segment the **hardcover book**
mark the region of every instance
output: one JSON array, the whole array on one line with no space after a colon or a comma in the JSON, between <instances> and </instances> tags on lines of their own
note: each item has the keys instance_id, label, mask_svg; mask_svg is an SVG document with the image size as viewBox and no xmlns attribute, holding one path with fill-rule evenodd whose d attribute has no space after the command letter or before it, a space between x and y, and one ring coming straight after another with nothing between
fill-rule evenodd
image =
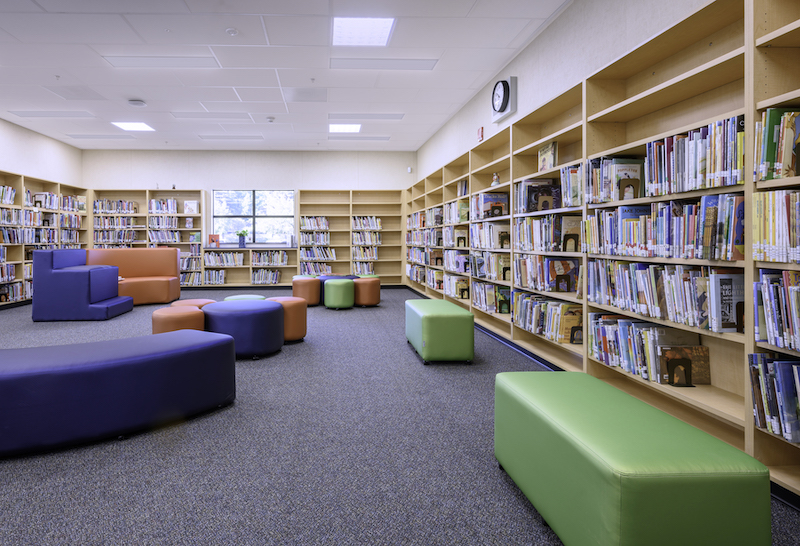
<instances>
[{"instance_id":1,"label":"hardcover book","mask_svg":"<svg viewBox=\"0 0 800 546\"><path fill-rule=\"evenodd\" d=\"M538 152L538 169L540 172L549 170L554 168L557 162L557 142L553 141L540 148Z\"/></svg>"}]
</instances>

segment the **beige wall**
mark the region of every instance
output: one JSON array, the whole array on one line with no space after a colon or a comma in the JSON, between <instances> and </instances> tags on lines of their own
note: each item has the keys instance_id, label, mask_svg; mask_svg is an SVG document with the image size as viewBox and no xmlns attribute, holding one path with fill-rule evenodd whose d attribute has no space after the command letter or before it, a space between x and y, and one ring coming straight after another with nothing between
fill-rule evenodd
<instances>
[{"instance_id":1,"label":"beige wall","mask_svg":"<svg viewBox=\"0 0 800 546\"><path fill-rule=\"evenodd\" d=\"M61 183L82 186L82 159L80 150L68 145L5 121L0 120L0 171Z\"/></svg>"},{"instance_id":2,"label":"beige wall","mask_svg":"<svg viewBox=\"0 0 800 546\"><path fill-rule=\"evenodd\" d=\"M514 59L481 91L418 150L417 162L419 169L417 181L434 172L476 146L478 129L484 126L484 138L490 137L623 55L710 2L705 0L573 0L555 20L522 52ZM518 101L516 113L498 124L491 123L490 95L495 80L517 76Z\"/></svg>"}]
</instances>

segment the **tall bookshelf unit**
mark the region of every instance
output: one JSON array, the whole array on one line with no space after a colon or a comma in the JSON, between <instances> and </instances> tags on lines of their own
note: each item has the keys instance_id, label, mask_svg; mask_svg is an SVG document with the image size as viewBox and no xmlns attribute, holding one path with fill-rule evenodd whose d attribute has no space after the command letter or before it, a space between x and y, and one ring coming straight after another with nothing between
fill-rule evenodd
<instances>
[{"instance_id":1,"label":"tall bookshelf unit","mask_svg":"<svg viewBox=\"0 0 800 546\"><path fill-rule=\"evenodd\" d=\"M24 250L22 242L23 232L23 176L6 173L0 173L0 305L4 305L25 299L24 282L24 272L27 268L27 264L24 260Z\"/></svg>"},{"instance_id":2,"label":"tall bookshelf unit","mask_svg":"<svg viewBox=\"0 0 800 546\"><path fill-rule=\"evenodd\" d=\"M304 272L303 262L327 266L332 274L360 274L371 271L380 276L383 284L401 284L403 280L401 265L403 229L401 223L403 214L400 190L300 190L299 201L298 243L299 249L300 271ZM329 252L335 253L335 259L324 259ZM308 229L304 229L302 218L310 219L307 223Z\"/></svg>"},{"instance_id":3,"label":"tall bookshelf unit","mask_svg":"<svg viewBox=\"0 0 800 546\"><path fill-rule=\"evenodd\" d=\"M761 267L798 272L798 264L754 261L751 205L755 193L782 189L800 189L800 177L753 182L754 125L766 108L788 107L800 110L800 72L796 69L800 51L800 4L793 0L716 0L568 89L408 188L404 194L406 213L406 284L428 297L451 300L473 311L476 323L568 371L588 373L663 410L760 459L769 466L773 482L800 495L800 446L755 426L747 354L768 351L799 358L800 352L755 342L753 331L754 308L750 288ZM495 190L510 193L511 260L515 274L510 284L515 298L537 298L582 309L583 343L559 343L545 335L528 331L513 313L507 318L480 308L471 292L469 300L453 297L454 292L428 286L425 257L437 248L424 237L429 210ZM742 332L715 332L666 318L652 318L644 309L593 300L598 281L587 273L602 264L605 269L620 267L672 270L675 266L738 274L744 277L745 305ZM600 246L587 230L597 216L620 214L627 206L669 207L672 201L694 204L726 193L745 202L744 258L676 257L662 251L641 253L624 247ZM621 201L618 195L598 202L588 195L591 167L604 158L644 158L651 149L701 129L721 127L729 120L734 127L744 119L744 148L730 148L745 157L740 164L713 170L719 157L709 158L709 171L720 173L698 188L679 186L639 187L643 195ZM607 363L592 352L588 338L589 320L602 314L655 324L660 331L697 337L709 354L711 383L684 389L648 380ZM554 210L522 212L516 195L519 183L560 179L569 171L581 173L584 200ZM577 291L559 292L538 289L521 276L524 260L577 260L583 273ZM581 249L528 248L525 233L536 223L556 218L575 217L582 219ZM557 158L552 168L539 169L539 149L557 142ZM482 221L471 216L470 253L482 248L472 237ZM445 220L444 255L458 249L446 235L451 223ZM475 270L469 272L472 293L477 283L503 284L495 280L477 279ZM457 181L467 177L466 196L457 195ZM453 261L445 259L445 279L457 274L447 268Z\"/></svg>"}]
</instances>

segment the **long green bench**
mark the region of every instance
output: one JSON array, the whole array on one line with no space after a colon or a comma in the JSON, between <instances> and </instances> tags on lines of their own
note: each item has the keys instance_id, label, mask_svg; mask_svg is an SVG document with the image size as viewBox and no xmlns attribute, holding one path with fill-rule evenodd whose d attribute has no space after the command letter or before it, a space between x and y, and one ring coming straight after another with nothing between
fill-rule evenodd
<instances>
[{"instance_id":1,"label":"long green bench","mask_svg":"<svg viewBox=\"0 0 800 546\"><path fill-rule=\"evenodd\" d=\"M587 374L563 372L510 372L497 374L495 385L495 454L497 461L566 545L628 545L632 546L679 545L771 545L770 482L768 468L749 455Z\"/></svg>"},{"instance_id":2,"label":"long green bench","mask_svg":"<svg viewBox=\"0 0 800 546\"><path fill-rule=\"evenodd\" d=\"M467 310L451 302L431 299L414 299L405 301L405 321L406 337L426 364L432 361L472 361L474 357L474 315Z\"/></svg>"}]
</instances>

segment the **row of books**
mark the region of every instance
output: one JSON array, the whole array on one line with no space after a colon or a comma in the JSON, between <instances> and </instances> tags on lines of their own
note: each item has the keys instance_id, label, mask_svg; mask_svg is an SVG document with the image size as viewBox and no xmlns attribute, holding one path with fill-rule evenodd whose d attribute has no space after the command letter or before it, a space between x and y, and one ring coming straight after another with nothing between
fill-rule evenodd
<instances>
[{"instance_id":1,"label":"row of books","mask_svg":"<svg viewBox=\"0 0 800 546\"><path fill-rule=\"evenodd\" d=\"M176 216L152 216L148 218L148 227L158 229L179 228L179 218Z\"/></svg>"},{"instance_id":2,"label":"row of books","mask_svg":"<svg viewBox=\"0 0 800 546\"><path fill-rule=\"evenodd\" d=\"M308 275L321 275L330 274L332 271L332 267L328 264L316 262L300 262L300 273Z\"/></svg>"},{"instance_id":3,"label":"row of books","mask_svg":"<svg viewBox=\"0 0 800 546\"><path fill-rule=\"evenodd\" d=\"M672 194L707 188L744 184L744 115L715 121L700 128L647 143L644 157L603 157L590 160L587 165L588 203L601 203Z\"/></svg>"},{"instance_id":4,"label":"row of books","mask_svg":"<svg viewBox=\"0 0 800 546\"><path fill-rule=\"evenodd\" d=\"M475 277L488 280L499 281L511 281L511 270L510 255L502 253L484 252L472 252L469 256L469 267Z\"/></svg>"},{"instance_id":5,"label":"row of books","mask_svg":"<svg viewBox=\"0 0 800 546\"><path fill-rule=\"evenodd\" d=\"M7 260L8 255L7 248L6 246L0 246L0 262L6 262Z\"/></svg>"},{"instance_id":6,"label":"row of books","mask_svg":"<svg viewBox=\"0 0 800 546\"><path fill-rule=\"evenodd\" d=\"M301 260L336 260L336 251L334 248L326 247L306 247L299 249L299 255Z\"/></svg>"},{"instance_id":7,"label":"row of books","mask_svg":"<svg viewBox=\"0 0 800 546\"><path fill-rule=\"evenodd\" d=\"M362 262L354 261L353 264L353 268L354 274L359 275L371 275L375 273L374 264L370 262Z\"/></svg>"},{"instance_id":8,"label":"row of books","mask_svg":"<svg viewBox=\"0 0 800 546\"><path fill-rule=\"evenodd\" d=\"M468 227L446 226L442 230L442 237L443 241L442 243L444 247L467 248L469 247L469 231Z\"/></svg>"},{"instance_id":9,"label":"row of books","mask_svg":"<svg viewBox=\"0 0 800 546\"><path fill-rule=\"evenodd\" d=\"M753 296L755 304L754 329L755 338L756 342L766 342L776 347L796 350L800 350L800 272L792 271L768 269L758 269L758 280L753 283Z\"/></svg>"},{"instance_id":10,"label":"row of books","mask_svg":"<svg viewBox=\"0 0 800 546\"><path fill-rule=\"evenodd\" d=\"M699 333L669 327L623 316L605 313L592 312L586 315L589 323L588 334L588 350L591 357L611 367L618 367L627 372L652 382L687 387L695 385L712 383L708 347L701 345Z\"/></svg>"},{"instance_id":11,"label":"row of books","mask_svg":"<svg viewBox=\"0 0 800 546\"><path fill-rule=\"evenodd\" d=\"M514 282L516 286L533 290L548 292L560 292L577 293L580 298L581 281L581 273L580 260L576 259L563 259L536 254L514 255Z\"/></svg>"},{"instance_id":12,"label":"row of books","mask_svg":"<svg viewBox=\"0 0 800 546\"><path fill-rule=\"evenodd\" d=\"M16 193L16 191L13 187L9 186L0 186L0 204L13 205Z\"/></svg>"},{"instance_id":13,"label":"row of books","mask_svg":"<svg viewBox=\"0 0 800 546\"><path fill-rule=\"evenodd\" d=\"M754 353L748 355L751 388L755 425L792 443L800 443L800 427L798 401L798 392L800 392L800 361L791 358L779 357L771 353Z\"/></svg>"},{"instance_id":14,"label":"row of books","mask_svg":"<svg viewBox=\"0 0 800 546\"><path fill-rule=\"evenodd\" d=\"M583 168L581 164L575 164L577 165L565 166L560 169L560 175L562 199L562 207L577 207L583 205Z\"/></svg>"},{"instance_id":15,"label":"row of books","mask_svg":"<svg viewBox=\"0 0 800 546\"><path fill-rule=\"evenodd\" d=\"M0 208L0 225L17 225L17 226L22 224L22 211L19 209L12 209Z\"/></svg>"},{"instance_id":16,"label":"row of books","mask_svg":"<svg viewBox=\"0 0 800 546\"><path fill-rule=\"evenodd\" d=\"M32 297L33 289L31 281L23 281L21 282L15 282L3 285L0 285L0 301L1 303L21 301Z\"/></svg>"},{"instance_id":17,"label":"row of books","mask_svg":"<svg viewBox=\"0 0 800 546\"><path fill-rule=\"evenodd\" d=\"M23 210L21 217L23 226L38 227L56 227L58 215L54 213L29 210Z\"/></svg>"},{"instance_id":18,"label":"row of books","mask_svg":"<svg viewBox=\"0 0 800 546\"><path fill-rule=\"evenodd\" d=\"M210 285L225 285L225 277L226 271L223 269L215 269L213 270L205 270L203 274L203 284Z\"/></svg>"},{"instance_id":19,"label":"row of books","mask_svg":"<svg viewBox=\"0 0 800 546\"><path fill-rule=\"evenodd\" d=\"M148 230L148 241L155 243L177 243L181 242L180 232L173 230Z\"/></svg>"},{"instance_id":20,"label":"row of books","mask_svg":"<svg viewBox=\"0 0 800 546\"><path fill-rule=\"evenodd\" d=\"M93 233L93 239L95 243L121 243L144 242L144 241L137 241L137 232L133 230L95 230Z\"/></svg>"},{"instance_id":21,"label":"row of books","mask_svg":"<svg viewBox=\"0 0 800 546\"><path fill-rule=\"evenodd\" d=\"M324 216L301 216L300 221L300 230L307 230L311 231L316 230L329 230L329 225L328 218Z\"/></svg>"},{"instance_id":22,"label":"row of books","mask_svg":"<svg viewBox=\"0 0 800 546\"><path fill-rule=\"evenodd\" d=\"M357 232L352 232L352 243L355 245L381 245L381 233L372 231L361 231Z\"/></svg>"},{"instance_id":23,"label":"row of books","mask_svg":"<svg viewBox=\"0 0 800 546\"><path fill-rule=\"evenodd\" d=\"M416 246L425 246L425 241L427 240L426 231L428 230L411 230L406 232L406 244Z\"/></svg>"},{"instance_id":24,"label":"row of books","mask_svg":"<svg viewBox=\"0 0 800 546\"><path fill-rule=\"evenodd\" d=\"M470 290L470 280L466 277L445 273L443 281L443 290L446 295L453 298L469 300Z\"/></svg>"},{"instance_id":25,"label":"row of books","mask_svg":"<svg viewBox=\"0 0 800 546\"><path fill-rule=\"evenodd\" d=\"M787 189L761 192L753 192L752 199L753 255L754 260L789 263L800 263L800 191Z\"/></svg>"},{"instance_id":26,"label":"row of books","mask_svg":"<svg viewBox=\"0 0 800 546\"><path fill-rule=\"evenodd\" d=\"M200 272L196 271L192 272L180 272L180 282L181 286L202 286L203 282L203 276Z\"/></svg>"},{"instance_id":27,"label":"row of books","mask_svg":"<svg viewBox=\"0 0 800 546\"><path fill-rule=\"evenodd\" d=\"M264 285L265 284L276 284L280 282L281 270L259 269L253 271L252 276L252 284Z\"/></svg>"},{"instance_id":28,"label":"row of books","mask_svg":"<svg viewBox=\"0 0 800 546\"><path fill-rule=\"evenodd\" d=\"M66 244L71 244L78 245L80 242L80 231L76 230L68 229L62 229L60 236L60 242L62 243L62 247Z\"/></svg>"},{"instance_id":29,"label":"row of books","mask_svg":"<svg viewBox=\"0 0 800 546\"><path fill-rule=\"evenodd\" d=\"M330 232L324 231L308 231L304 232L300 231L300 245L303 246L326 245L330 245L331 238L330 237Z\"/></svg>"},{"instance_id":30,"label":"row of books","mask_svg":"<svg viewBox=\"0 0 800 546\"><path fill-rule=\"evenodd\" d=\"M354 216L352 219L352 229L357 230L382 230L382 225L381 218L374 216Z\"/></svg>"},{"instance_id":31,"label":"row of books","mask_svg":"<svg viewBox=\"0 0 800 546\"><path fill-rule=\"evenodd\" d=\"M125 200L96 199L93 203L93 212L96 214L137 214L139 209L138 202Z\"/></svg>"},{"instance_id":32,"label":"row of books","mask_svg":"<svg viewBox=\"0 0 800 546\"><path fill-rule=\"evenodd\" d=\"M452 224L465 223L469 222L470 217L469 210L469 202L465 199L459 200L443 204L443 224Z\"/></svg>"},{"instance_id":33,"label":"row of books","mask_svg":"<svg viewBox=\"0 0 800 546\"><path fill-rule=\"evenodd\" d=\"M718 333L727 332L742 332L744 321L744 276L741 270L694 266L653 264L600 259L588 261L588 301L611 306L636 313L646 317L657 318Z\"/></svg>"},{"instance_id":34,"label":"row of books","mask_svg":"<svg viewBox=\"0 0 800 546\"><path fill-rule=\"evenodd\" d=\"M253 266L284 266L288 265L288 253L283 250L270 250L268 251L254 251L252 254L252 260Z\"/></svg>"},{"instance_id":35,"label":"row of books","mask_svg":"<svg viewBox=\"0 0 800 546\"><path fill-rule=\"evenodd\" d=\"M81 213L86 213L86 196L82 196L62 195L61 200L61 209L65 211Z\"/></svg>"},{"instance_id":36,"label":"row of books","mask_svg":"<svg viewBox=\"0 0 800 546\"><path fill-rule=\"evenodd\" d=\"M551 341L558 343L571 343L578 344L582 343L582 323L583 319L582 306L550 299L543 296L515 290L512 295L513 307L512 320L516 326L531 333L542 336Z\"/></svg>"},{"instance_id":37,"label":"row of books","mask_svg":"<svg viewBox=\"0 0 800 546\"><path fill-rule=\"evenodd\" d=\"M485 192L470 196L469 216L473 220L481 220L510 215L509 208L509 194L497 192Z\"/></svg>"},{"instance_id":38,"label":"row of books","mask_svg":"<svg viewBox=\"0 0 800 546\"><path fill-rule=\"evenodd\" d=\"M467 196L468 192L468 179L463 179L456 182L456 193L457 197Z\"/></svg>"},{"instance_id":39,"label":"row of books","mask_svg":"<svg viewBox=\"0 0 800 546\"><path fill-rule=\"evenodd\" d=\"M16 268L15 264L0 264L0 283L4 283L9 282L16 280Z\"/></svg>"},{"instance_id":40,"label":"row of books","mask_svg":"<svg viewBox=\"0 0 800 546\"><path fill-rule=\"evenodd\" d=\"M510 295L511 289L505 286L473 280L471 288L472 290L472 306L487 313L507 314L511 314L511 299Z\"/></svg>"},{"instance_id":41,"label":"row of books","mask_svg":"<svg viewBox=\"0 0 800 546\"><path fill-rule=\"evenodd\" d=\"M198 256L181 256L179 259L179 267L180 271L184 272L193 271L198 271L202 269L202 259Z\"/></svg>"},{"instance_id":42,"label":"row of books","mask_svg":"<svg viewBox=\"0 0 800 546\"><path fill-rule=\"evenodd\" d=\"M525 179L515 184L514 189L514 197L513 201L515 214L524 214L562 208L562 186L555 179Z\"/></svg>"},{"instance_id":43,"label":"row of books","mask_svg":"<svg viewBox=\"0 0 800 546\"><path fill-rule=\"evenodd\" d=\"M171 198L165 199L150 199L148 202L148 212L151 214L178 214L178 203L177 199Z\"/></svg>"},{"instance_id":44,"label":"row of books","mask_svg":"<svg viewBox=\"0 0 800 546\"><path fill-rule=\"evenodd\" d=\"M406 266L406 276L412 281L423 285L426 281L426 268L420 265L407 263Z\"/></svg>"},{"instance_id":45,"label":"row of books","mask_svg":"<svg viewBox=\"0 0 800 546\"><path fill-rule=\"evenodd\" d=\"M625 205L610 209L597 209L586 220L584 226L585 242L584 249L591 253L636 257L664 257L731 261L744 259L744 196L736 193L713 195L704 195L698 200L661 202L648 205Z\"/></svg>"},{"instance_id":46,"label":"row of books","mask_svg":"<svg viewBox=\"0 0 800 546\"><path fill-rule=\"evenodd\" d=\"M443 290L443 279L444 275L443 271L439 270L431 269L426 270L426 282L427 286L436 290Z\"/></svg>"},{"instance_id":47,"label":"row of books","mask_svg":"<svg viewBox=\"0 0 800 546\"><path fill-rule=\"evenodd\" d=\"M352 260L374 260L378 259L378 248L375 246L352 246Z\"/></svg>"},{"instance_id":48,"label":"row of books","mask_svg":"<svg viewBox=\"0 0 800 546\"><path fill-rule=\"evenodd\" d=\"M32 192L29 190L25 190L25 207L31 207L42 208L50 210L59 210L59 199L57 194L50 192Z\"/></svg>"},{"instance_id":49,"label":"row of books","mask_svg":"<svg viewBox=\"0 0 800 546\"><path fill-rule=\"evenodd\" d=\"M469 252L465 250L459 250L445 249L443 253L444 264L444 268L449 271L466 274L471 274Z\"/></svg>"},{"instance_id":50,"label":"row of books","mask_svg":"<svg viewBox=\"0 0 800 546\"><path fill-rule=\"evenodd\" d=\"M793 177L798 175L797 164L797 154L800 141L800 112L796 108L768 108L762 112L761 120L755 123L754 168L754 181Z\"/></svg>"},{"instance_id":51,"label":"row of books","mask_svg":"<svg viewBox=\"0 0 800 546\"><path fill-rule=\"evenodd\" d=\"M203 256L205 266L214 267L235 267L244 265L244 253L240 252L206 252Z\"/></svg>"},{"instance_id":52,"label":"row of books","mask_svg":"<svg viewBox=\"0 0 800 546\"><path fill-rule=\"evenodd\" d=\"M82 216L75 214L61 214L60 223L60 227L63 229L80 229L82 225Z\"/></svg>"},{"instance_id":53,"label":"row of books","mask_svg":"<svg viewBox=\"0 0 800 546\"><path fill-rule=\"evenodd\" d=\"M515 249L524 252L578 252L582 251L581 236L581 216L558 214L550 214L543 216L516 218L514 222L514 233Z\"/></svg>"},{"instance_id":54,"label":"row of books","mask_svg":"<svg viewBox=\"0 0 800 546\"><path fill-rule=\"evenodd\" d=\"M442 206L434 207L428 209L424 212L425 216L425 226L429 227L434 226L440 226L444 224L443 212L444 210Z\"/></svg>"},{"instance_id":55,"label":"row of books","mask_svg":"<svg viewBox=\"0 0 800 546\"><path fill-rule=\"evenodd\" d=\"M470 225L469 237L471 248L493 250L506 248L510 250L510 237L508 224L487 222L481 222L479 223L474 223Z\"/></svg>"},{"instance_id":56,"label":"row of books","mask_svg":"<svg viewBox=\"0 0 800 546\"><path fill-rule=\"evenodd\" d=\"M419 211L411 214L407 216L406 223L407 230L422 229L426 227L426 211Z\"/></svg>"}]
</instances>

